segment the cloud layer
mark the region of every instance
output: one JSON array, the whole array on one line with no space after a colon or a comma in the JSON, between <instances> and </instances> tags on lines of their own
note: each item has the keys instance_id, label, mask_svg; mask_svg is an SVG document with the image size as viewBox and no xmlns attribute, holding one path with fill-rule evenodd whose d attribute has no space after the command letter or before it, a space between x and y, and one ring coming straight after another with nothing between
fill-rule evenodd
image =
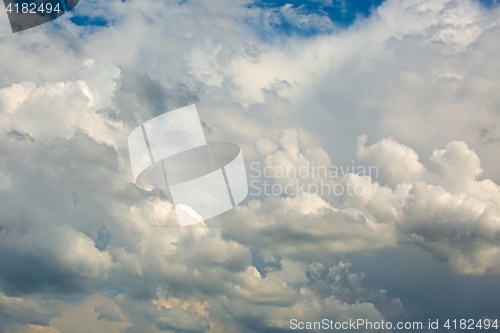
<instances>
[{"instance_id":1,"label":"cloud layer","mask_svg":"<svg viewBox=\"0 0 500 333\"><path fill-rule=\"evenodd\" d=\"M30 32L0 36L0 306L0 332L278 332L289 328L289 320L349 319L398 320L408 315L400 300L368 282L362 274L353 271L347 255L413 244L447 264L453 272L480 277L500 276L500 213L498 113L498 9L489 10L467 0L411 1L387 1L370 16L342 29L320 14L308 14L288 6L269 8L250 6L247 1L217 1L159 2L123 1L81 2L78 15L100 16L109 26L77 26L65 17ZM249 197L245 204L199 227L179 228L170 198L157 191L144 191L133 184L126 143L129 131L157 114L196 102L208 140L238 142L248 163L259 162L261 167L342 166L376 166L377 173L370 176L350 172L337 178L288 176L267 178L272 185L359 186L360 194L302 193ZM277 19L298 27L322 32L310 37L276 34Z\"/></svg>"}]
</instances>

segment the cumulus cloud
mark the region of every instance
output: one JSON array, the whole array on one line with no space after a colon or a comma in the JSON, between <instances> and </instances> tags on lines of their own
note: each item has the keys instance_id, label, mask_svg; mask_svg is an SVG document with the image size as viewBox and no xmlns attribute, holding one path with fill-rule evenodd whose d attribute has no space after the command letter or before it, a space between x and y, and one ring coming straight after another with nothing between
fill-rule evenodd
<instances>
[{"instance_id":1,"label":"cumulus cloud","mask_svg":"<svg viewBox=\"0 0 500 333\"><path fill-rule=\"evenodd\" d=\"M256 248L261 248L297 258L308 258L335 253L362 251L395 245L399 242L413 242L430 252L438 259L447 261L451 268L460 273L478 275L497 275L500 271L497 258L500 210L498 193L500 186L488 179L478 180L478 176L482 173L479 156L463 142L452 141L443 148L434 150L430 159L439 168L435 173L426 169L413 149L390 138L383 139L366 148L366 136L359 137L357 154L361 160L376 166L378 171L386 177L387 181L365 174L349 173L339 177L328 172L314 177L313 168L322 165L331 170L326 153L318 147L303 149L300 144L299 133L296 129L287 129L280 135L277 144L268 138L262 138L257 141L256 148L263 156L263 169L274 170L287 170L287 166L293 165L295 170L306 167L310 169L307 173L271 171L267 180L280 185L281 190L296 182L306 185L300 193L292 193L284 197L271 196L262 202L258 200L250 201L248 205L235 210L234 222L227 228L230 237ZM363 189L352 193L327 191L322 186L328 185L327 189L350 183L355 189L358 185ZM312 156L311 151L320 152Z\"/></svg>"},{"instance_id":2,"label":"cumulus cloud","mask_svg":"<svg viewBox=\"0 0 500 333\"><path fill-rule=\"evenodd\" d=\"M362 135L358 140L357 156L371 165L375 165L381 168L387 178L387 182L391 185L395 185L404 182L411 182L422 178L425 170L424 166L419 160L418 154L412 149L397 142L392 138L383 139L371 146L366 147L367 137Z\"/></svg>"},{"instance_id":3,"label":"cumulus cloud","mask_svg":"<svg viewBox=\"0 0 500 333\"><path fill-rule=\"evenodd\" d=\"M422 172L422 176L412 182L405 182L394 186L395 190L390 195L399 195L398 204L391 207L396 213L396 227L418 244L435 255L438 259L448 261L451 268L458 272L477 275L490 274L497 275L500 268L497 264L499 225L498 225L500 210L498 193L500 186L489 179L477 180L482 171L479 158L464 142L452 141L443 148L433 151L431 159L439 168L439 175L433 175L428 171ZM398 174L393 167L382 164L378 166L390 175ZM395 157L388 160L397 161L400 154L410 148L402 145L399 150L393 152ZM392 149L387 147L383 155Z\"/></svg>"},{"instance_id":4,"label":"cumulus cloud","mask_svg":"<svg viewBox=\"0 0 500 333\"><path fill-rule=\"evenodd\" d=\"M346 254L371 252L403 243L416 244L458 273L494 277L500 273L498 244L500 211L498 156L497 73L498 8L490 12L466 0L415 1L387 1L369 17L340 32L324 16L310 15L289 6L272 9L249 5L248 1L222 1L154 2L128 1L82 2L78 14L100 16L108 22L108 27L80 27L62 16L57 26L47 25L19 35L1 35L0 63L0 267L0 309L0 329L16 331L135 332L255 332L285 330L291 317L303 320L363 318L375 320L405 317L404 304L381 288L368 287L361 273L352 272ZM363 189L358 195L300 192L292 188L290 194L250 197L247 203L200 227L179 228L171 199L158 191L145 191L133 185L126 144L131 129L162 112L197 102L208 139L239 143L248 162L273 167L351 166L354 161L377 167L381 177L349 171L324 180L325 185ZM325 32L319 37L268 37L284 19L299 29ZM269 180L282 186L291 184L323 186L321 177L274 176ZM82 303L58 302L53 306L37 297L53 298L60 294L78 298ZM113 286L120 286L119 295L96 296ZM71 327L76 318L83 322L79 328Z\"/></svg>"}]
</instances>

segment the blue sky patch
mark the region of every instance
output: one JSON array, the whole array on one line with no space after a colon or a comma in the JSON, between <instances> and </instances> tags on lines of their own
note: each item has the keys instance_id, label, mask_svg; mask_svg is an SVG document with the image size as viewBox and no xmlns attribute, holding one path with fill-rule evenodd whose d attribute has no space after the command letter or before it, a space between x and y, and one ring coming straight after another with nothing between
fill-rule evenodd
<instances>
[{"instance_id":1,"label":"blue sky patch","mask_svg":"<svg viewBox=\"0 0 500 333\"><path fill-rule=\"evenodd\" d=\"M298 0L259 0L255 4L264 7L281 7L287 4L291 4L293 8L301 8L305 13L326 15L334 22L338 25L347 26L351 24L360 16L369 16L372 9L377 7L385 1L383 0L318 0L314 1Z\"/></svg>"},{"instance_id":2,"label":"blue sky patch","mask_svg":"<svg viewBox=\"0 0 500 333\"><path fill-rule=\"evenodd\" d=\"M487 8L491 9L496 7L500 4L500 0L479 0L479 2Z\"/></svg>"},{"instance_id":3,"label":"blue sky patch","mask_svg":"<svg viewBox=\"0 0 500 333\"><path fill-rule=\"evenodd\" d=\"M101 17L92 17L84 15L74 15L70 20L75 24L79 26L91 26L102 27L107 26L109 22L105 19Z\"/></svg>"},{"instance_id":4,"label":"blue sky patch","mask_svg":"<svg viewBox=\"0 0 500 333\"><path fill-rule=\"evenodd\" d=\"M296 35L309 36L324 33L328 33L332 31L334 27L347 27L356 21L357 17L369 17L373 10L382 4L385 0L318 0L314 1L296 0L257 0L251 5L263 8L275 9L274 20L270 21L273 29L272 33L291 34ZM295 12L297 16L287 17L286 13ZM301 16L300 20L298 16Z\"/></svg>"},{"instance_id":5,"label":"blue sky patch","mask_svg":"<svg viewBox=\"0 0 500 333\"><path fill-rule=\"evenodd\" d=\"M365 17L369 17L374 10L382 4L385 0L314 0L310 1L304 0L255 0L250 7L258 7L271 9L275 10L273 20L270 21L271 31L264 29L264 22L260 22L257 28L264 39L271 38L273 34L288 35L296 35L306 37L312 36L324 33L331 33L334 28L346 28L353 24L358 18ZM495 8L500 4L500 0L473 0L479 2L485 7L491 9ZM286 14L285 8L293 11L303 19L295 20ZM329 19L330 26L317 18ZM309 17L310 24L305 23Z\"/></svg>"}]
</instances>

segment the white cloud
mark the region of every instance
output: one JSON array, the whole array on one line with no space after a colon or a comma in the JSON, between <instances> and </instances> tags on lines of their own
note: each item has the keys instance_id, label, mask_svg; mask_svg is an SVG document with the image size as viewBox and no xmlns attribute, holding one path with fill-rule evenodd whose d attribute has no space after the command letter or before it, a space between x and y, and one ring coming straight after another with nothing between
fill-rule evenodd
<instances>
[{"instance_id":1,"label":"white cloud","mask_svg":"<svg viewBox=\"0 0 500 333\"><path fill-rule=\"evenodd\" d=\"M264 202L250 201L247 206L237 208L230 220L242 222L228 224L228 236L256 248L264 249L302 260L313 260L332 253L365 251L383 247L394 246L399 242L414 242L433 254L437 259L447 261L452 269L463 274L484 275L497 275L500 271L497 254L500 210L498 193L500 186L488 179L477 180L482 171L479 156L463 142L454 141L433 152L431 159L439 168L439 173L433 173L424 167L415 151L391 138L383 139L368 147L364 146L367 138L363 136L358 139L358 157L377 167L387 178L389 186L385 185L381 179L353 173L338 177L327 173L319 177L312 177L312 166L327 166L330 171L329 157L319 148L320 154L313 155L305 153L300 144L299 133L294 128L283 131L276 144L267 138L258 139L256 149L268 155L262 157L265 162L263 166L276 171L291 165L296 169L306 166L310 169L309 173L288 173L286 178L278 172L268 172L267 180L284 186L298 182L305 185L305 194L295 193L287 198L267 197ZM324 184L332 186L349 183L362 186L364 191L336 194L321 190L321 186L308 188L307 184Z\"/></svg>"},{"instance_id":2,"label":"white cloud","mask_svg":"<svg viewBox=\"0 0 500 333\"><path fill-rule=\"evenodd\" d=\"M412 149L395 141L393 138L382 139L372 146L366 147L367 137L362 135L358 140L357 156L371 165L377 165L380 169L384 171L387 180L390 185L395 185L404 182L411 182L418 179L421 179L425 171L425 167L419 160L418 154Z\"/></svg>"},{"instance_id":3,"label":"white cloud","mask_svg":"<svg viewBox=\"0 0 500 333\"><path fill-rule=\"evenodd\" d=\"M90 320L78 331L154 332L163 330L263 332L266 328L286 328L291 315L308 321L323 317L387 319L391 313L403 314L401 302L386 296L384 290L365 288L360 274L350 273L347 261L337 262L337 256L355 252L371 252L407 241L418 245L459 273L478 275L499 275L498 227L499 223L498 121L497 8L488 13L476 3L463 0L417 1L386 1L371 18L358 21L348 29L314 38L273 37L263 43L253 28L269 33L278 12L247 6L248 1L219 1L159 2L127 1L81 2L81 14L100 15L111 22L108 28L75 27L66 16L59 20L60 27L46 25L28 33L1 36L0 44L0 145L0 265L0 285L6 296L0 296L0 315L13 314L5 323L26 331L68 330L75 319ZM364 163L377 165L383 179L353 174L327 181L329 185L361 184L366 191L357 196L297 195L254 199L221 217L213 228L176 228L175 213L169 199L156 192L141 191L132 182L125 139L132 128L155 115L196 101L210 140L238 142L246 159L270 166L299 166L309 161L321 165L350 165L357 154ZM55 313L42 311L42 302L31 298L34 293L51 296L53 292L94 295L55 318ZM322 17L304 15L288 6L277 10L299 27L327 30L333 26ZM127 293L111 301L95 295L111 284L125 287ZM293 176L273 180L283 186L295 180ZM124 321L111 322L97 318L118 319L103 303Z\"/></svg>"}]
</instances>

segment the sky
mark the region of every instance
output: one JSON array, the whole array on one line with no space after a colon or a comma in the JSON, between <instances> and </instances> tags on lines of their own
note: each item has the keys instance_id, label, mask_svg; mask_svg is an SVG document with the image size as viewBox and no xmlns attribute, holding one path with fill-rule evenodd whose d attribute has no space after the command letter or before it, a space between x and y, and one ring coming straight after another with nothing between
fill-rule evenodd
<instances>
[{"instance_id":1,"label":"sky","mask_svg":"<svg viewBox=\"0 0 500 333\"><path fill-rule=\"evenodd\" d=\"M18 33L11 32L6 13L0 9L0 333L269 332L291 332L290 321L313 322L327 318L339 322L359 319L392 322L440 321L438 329L423 328L420 332L450 332L442 326L447 319L500 320L500 260L500 100L499 93L500 9L495 1L460 0L308 1L189 0L185 1L81 0L73 10L49 23ZM207 141L236 143L242 150L251 191L243 203L221 215L189 227L180 227L171 195L166 192L144 189L134 183L127 142L128 135L145 121L195 103ZM283 174L279 170L314 170L321 165L330 172L322 176ZM264 181L278 192L265 193ZM341 193L317 189L343 189Z\"/></svg>"}]
</instances>

